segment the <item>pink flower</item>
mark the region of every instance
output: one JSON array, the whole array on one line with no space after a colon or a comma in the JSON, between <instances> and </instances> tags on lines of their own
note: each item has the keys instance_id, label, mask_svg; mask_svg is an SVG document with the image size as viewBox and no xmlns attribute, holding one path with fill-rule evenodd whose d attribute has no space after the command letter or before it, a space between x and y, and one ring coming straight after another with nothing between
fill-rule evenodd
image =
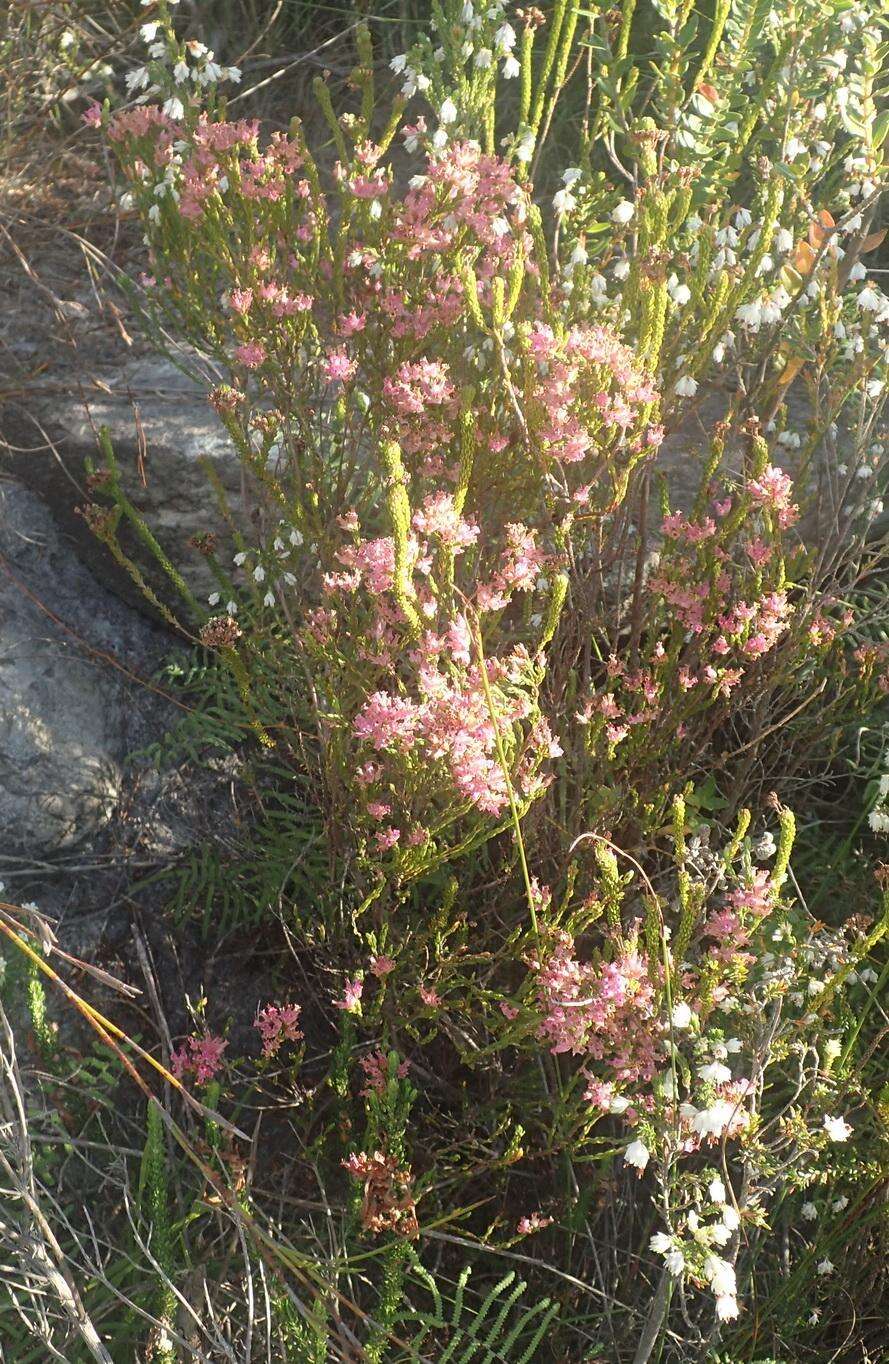
<instances>
[{"instance_id":1,"label":"pink flower","mask_svg":"<svg viewBox=\"0 0 889 1364\"><path fill-rule=\"evenodd\" d=\"M245 315L251 308L253 301L253 290L249 288L243 290L236 288L231 291L229 298L230 305L233 311L241 315Z\"/></svg>"},{"instance_id":2,"label":"pink flower","mask_svg":"<svg viewBox=\"0 0 889 1364\"><path fill-rule=\"evenodd\" d=\"M362 1010L361 1000L363 991L363 980L356 976L353 980L347 981L342 999L333 1001L335 1007L352 1014L360 1014Z\"/></svg>"},{"instance_id":3,"label":"pink flower","mask_svg":"<svg viewBox=\"0 0 889 1364\"><path fill-rule=\"evenodd\" d=\"M357 369L357 363L349 357L347 352L342 348L329 352L322 364L322 370L327 380L345 382L352 378Z\"/></svg>"},{"instance_id":4,"label":"pink flower","mask_svg":"<svg viewBox=\"0 0 889 1364\"><path fill-rule=\"evenodd\" d=\"M442 1002L441 998L435 988L426 986L422 984L417 988L423 1004L430 1008L437 1008L441 1006Z\"/></svg>"},{"instance_id":5,"label":"pink flower","mask_svg":"<svg viewBox=\"0 0 889 1364\"><path fill-rule=\"evenodd\" d=\"M357 738L367 740L378 750L393 748L407 749L412 743L420 721L420 710L413 703L380 691L370 695L353 724L353 731Z\"/></svg>"},{"instance_id":6,"label":"pink flower","mask_svg":"<svg viewBox=\"0 0 889 1364\"><path fill-rule=\"evenodd\" d=\"M301 1009L299 1005L289 1004L280 1006L269 1004L258 1012L253 1026L261 1033L263 1057L275 1056L284 1042L295 1042L301 1039L303 1035L298 1025Z\"/></svg>"},{"instance_id":7,"label":"pink flower","mask_svg":"<svg viewBox=\"0 0 889 1364\"><path fill-rule=\"evenodd\" d=\"M444 544L457 550L461 550L475 543L480 533L478 526L474 523L463 519L455 510L453 495L445 492L437 492L426 497L422 505L422 509L415 514L413 520L414 528L422 534L438 536Z\"/></svg>"},{"instance_id":8,"label":"pink flower","mask_svg":"<svg viewBox=\"0 0 889 1364\"><path fill-rule=\"evenodd\" d=\"M398 843L402 832L396 828L389 827L389 828L377 831L375 834L375 839L377 846L380 851L388 851Z\"/></svg>"},{"instance_id":9,"label":"pink flower","mask_svg":"<svg viewBox=\"0 0 889 1364\"><path fill-rule=\"evenodd\" d=\"M389 1064L387 1055L380 1049L361 1058L361 1065L366 1075L366 1083L361 1092L363 1097L367 1097L372 1094L381 1094L385 1092L388 1082ZM396 1074L399 1079L406 1077L410 1068L409 1060L404 1060L397 1067Z\"/></svg>"},{"instance_id":10,"label":"pink flower","mask_svg":"<svg viewBox=\"0 0 889 1364\"><path fill-rule=\"evenodd\" d=\"M191 1073L199 1084L208 1084L222 1067L222 1054L228 1044L223 1038L206 1033L201 1036L193 1035L187 1038L185 1042L171 1057L172 1074L178 1079Z\"/></svg>"},{"instance_id":11,"label":"pink flower","mask_svg":"<svg viewBox=\"0 0 889 1364\"><path fill-rule=\"evenodd\" d=\"M386 955L380 955L370 957L370 968L372 972L377 978L381 979L388 975L395 967L395 963L393 959Z\"/></svg>"},{"instance_id":12,"label":"pink flower","mask_svg":"<svg viewBox=\"0 0 889 1364\"><path fill-rule=\"evenodd\" d=\"M267 353L264 347L259 342L249 342L235 349L235 358L250 369L257 368L266 359Z\"/></svg>"},{"instance_id":13,"label":"pink flower","mask_svg":"<svg viewBox=\"0 0 889 1364\"><path fill-rule=\"evenodd\" d=\"M574 956L574 939L562 930L554 935L554 946L547 960L538 965L537 993L541 1016L537 1031L554 1054L568 1052L606 1062L617 1081L650 1080L655 1073L663 1044L655 988L650 977L648 959L640 953L627 951L611 962L584 964Z\"/></svg>"},{"instance_id":14,"label":"pink flower","mask_svg":"<svg viewBox=\"0 0 889 1364\"><path fill-rule=\"evenodd\" d=\"M747 885L733 892L726 897L727 904L737 911L746 911L758 918L764 918L771 912L773 895L769 873L764 869L757 869Z\"/></svg>"},{"instance_id":15,"label":"pink flower","mask_svg":"<svg viewBox=\"0 0 889 1364\"><path fill-rule=\"evenodd\" d=\"M341 315L337 320L336 329L341 335L348 337L353 335L365 329L367 318L366 312L359 314L353 311L349 313Z\"/></svg>"},{"instance_id":16,"label":"pink flower","mask_svg":"<svg viewBox=\"0 0 889 1364\"><path fill-rule=\"evenodd\" d=\"M544 1229L553 1223L553 1217L545 1216L536 1211L529 1215L521 1217L517 1224L517 1233L521 1235L526 1235Z\"/></svg>"},{"instance_id":17,"label":"pink flower","mask_svg":"<svg viewBox=\"0 0 889 1364\"><path fill-rule=\"evenodd\" d=\"M792 526L798 517L798 508L791 502L792 480L779 467L769 465L765 468L758 479L747 481L747 491L758 505L773 508L777 512L779 524L783 529Z\"/></svg>"},{"instance_id":18,"label":"pink flower","mask_svg":"<svg viewBox=\"0 0 889 1364\"><path fill-rule=\"evenodd\" d=\"M90 127L100 127L102 122L102 111L101 107L97 102L93 101L82 114L82 119L83 123Z\"/></svg>"}]
</instances>

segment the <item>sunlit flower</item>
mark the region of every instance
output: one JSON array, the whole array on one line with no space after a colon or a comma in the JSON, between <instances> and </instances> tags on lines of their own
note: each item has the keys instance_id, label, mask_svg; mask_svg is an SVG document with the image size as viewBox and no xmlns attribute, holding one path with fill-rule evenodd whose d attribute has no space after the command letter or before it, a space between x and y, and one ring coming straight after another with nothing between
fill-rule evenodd
<instances>
[{"instance_id":1,"label":"sunlit flower","mask_svg":"<svg viewBox=\"0 0 889 1364\"><path fill-rule=\"evenodd\" d=\"M625 1150L623 1154L624 1161L638 1169L641 1173L646 1167L650 1159L650 1152L642 1140L638 1139L632 1142Z\"/></svg>"}]
</instances>

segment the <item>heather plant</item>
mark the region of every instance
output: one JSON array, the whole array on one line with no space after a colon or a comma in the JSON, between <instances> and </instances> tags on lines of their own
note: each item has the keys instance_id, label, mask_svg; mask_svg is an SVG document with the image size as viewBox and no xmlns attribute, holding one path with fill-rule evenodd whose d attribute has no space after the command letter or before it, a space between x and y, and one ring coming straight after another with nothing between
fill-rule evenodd
<instances>
[{"instance_id":1,"label":"heather plant","mask_svg":"<svg viewBox=\"0 0 889 1364\"><path fill-rule=\"evenodd\" d=\"M218 509L194 544L217 584L204 604L130 500L107 437L88 521L167 618L203 648L270 804L297 785L324 829L330 865L285 914L309 961L318 998L298 997L289 978L256 1014L261 1077L282 1071L324 1133L303 1156L320 1186L341 1190L342 1252L318 1259L316 1308L292 1328L308 1358L341 1306L341 1274L356 1274L367 1357L399 1359L408 1325L444 1319L420 1249L444 1218L473 1230L455 1243L523 1257L527 1237L559 1266L582 1254L608 1307L593 1339L619 1359L708 1357L756 1298L756 1265L768 1262L772 1223L836 1180L870 1199L874 1172L843 1160L850 1143L883 1119L853 1067L855 998L869 991L888 912L820 925L792 876L793 776L812 776L855 716L874 713L889 691L880 609L864 591L880 571L888 299L867 274L886 174L882 15L869 4L717 3L708 22L680 0L653 5L650 60L631 55L641 32L633 3L604 13L559 0L548 16L492 2L432 6L430 30L380 80L368 34L359 30L350 109L338 113L323 78L315 83L325 134L228 118L221 90L240 76L178 30L163 2L143 29L148 59L126 76L132 103L87 114L107 134L146 238L141 304L158 333L176 333L215 377L210 398L242 465L249 515L242 519L214 485ZM170 1057L177 1082L240 1093L235 1048L202 1024ZM170 588L157 590L117 533L127 522ZM612 1208L606 1271L593 1229L592 1190ZM570 1323L556 1326L545 1305L554 1358L582 1357ZM537 1317L518 1317L513 1344L544 1350ZM461 1275L444 1358L461 1357ZM305 1041L311 1003L326 1017L326 1051ZM489 1276L475 1334L508 1284ZM305 1066L336 1112L299 1088ZM235 537L233 562L216 551L220 525ZM522 1213L507 1228L503 1209L520 1188ZM492 1325L500 1330L519 1298L518 1287ZM274 867L303 861L275 848Z\"/></svg>"}]
</instances>

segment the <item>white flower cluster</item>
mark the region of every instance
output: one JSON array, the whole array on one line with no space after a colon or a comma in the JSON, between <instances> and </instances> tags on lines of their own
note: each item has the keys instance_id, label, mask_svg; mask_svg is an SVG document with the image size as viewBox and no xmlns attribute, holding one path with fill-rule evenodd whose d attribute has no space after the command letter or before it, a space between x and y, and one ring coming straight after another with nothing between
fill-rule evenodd
<instances>
[{"instance_id":1,"label":"white flower cluster","mask_svg":"<svg viewBox=\"0 0 889 1364\"><path fill-rule=\"evenodd\" d=\"M683 1233L655 1232L649 1243L652 1251L663 1256L666 1269L677 1278L688 1272L698 1281L707 1284L715 1296L717 1317L723 1321L735 1319L738 1314L736 1273L731 1262L714 1253L714 1247L721 1249L726 1246L740 1227L740 1214L733 1198L729 1200L723 1179L714 1173L707 1188L708 1217L715 1215L715 1220L707 1221L693 1208L685 1214Z\"/></svg>"},{"instance_id":2,"label":"white flower cluster","mask_svg":"<svg viewBox=\"0 0 889 1364\"><path fill-rule=\"evenodd\" d=\"M223 66L216 61L214 52L196 39L180 44L169 26L159 21L149 21L140 26L140 34L148 49L148 62L130 71L125 78L128 94L136 94L136 102L140 103L159 95L164 95L163 112L172 119L181 119L189 102L189 85L198 92L222 81L239 82L242 76L238 67Z\"/></svg>"},{"instance_id":3,"label":"white flower cluster","mask_svg":"<svg viewBox=\"0 0 889 1364\"><path fill-rule=\"evenodd\" d=\"M391 70L402 79L401 93L407 98L423 93L437 109L439 125L432 137L432 146L441 151L447 144L454 124L459 124L460 112L450 92L458 88L472 92L473 77L495 72L498 68L505 79L513 79L520 74L520 65L514 52L517 42L516 32L506 18L503 0L466 0L461 4L448 6L444 24L440 28L436 17L431 21L436 40L422 39L407 53L397 55L389 61Z\"/></svg>"},{"instance_id":4,"label":"white flower cluster","mask_svg":"<svg viewBox=\"0 0 889 1364\"><path fill-rule=\"evenodd\" d=\"M293 572L282 566L296 548L302 545L303 539L301 532L285 523L281 522L266 554L265 564L259 556L251 568L250 564L251 552L241 549L232 557L235 568L247 571L257 587L266 584L262 600L264 606L271 608L276 605L275 586L280 592L286 587L295 587L297 580ZM238 602L231 598L224 606L228 615L235 616L238 612ZM209 606L215 608L221 603L221 593L215 590L207 598ZM277 581L269 580L270 573Z\"/></svg>"}]
</instances>

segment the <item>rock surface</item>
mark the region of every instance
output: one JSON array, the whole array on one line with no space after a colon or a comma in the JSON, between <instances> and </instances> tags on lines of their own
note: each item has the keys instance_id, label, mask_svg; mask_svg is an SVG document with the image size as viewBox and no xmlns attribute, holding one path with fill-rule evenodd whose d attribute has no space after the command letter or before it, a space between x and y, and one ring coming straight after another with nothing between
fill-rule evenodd
<instances>
[{"instance_id":1,"label":"rock surface","mask_svg":"<svg viewBox=\"0 0 889 1364\"><path fill-rule=\"evenodd\" d=\"M0 481L0 831L0 850L46 855L89 842L110 819L120 797L123 762L164 720L156 697L110 660L123 660L128 673L146 677L172 648L172 638L100 585L75 555L71 545L37 495L13 480Z\"/></svg>"},{"instance_id":2,"label":"rock surface","mask_svg":"<svg viewBox=\"0 0 889 1364\"><path fill-rule=\"evenodd\" d=\"M79 251L61 248L57 238L45 247L32 268L37 281L0 254L0 346L0 467L40 494L82 558L94 566L101 581L117 581L123 594L136 604L138 590L127 582L76 512L91 498L86 485L86 462L100 463L96 438L103 425L109 430L125 490L195 591L204 595L213 585L204 560L187 544L192 535L211 528L219 531L221 521L202 459L210 461L236 517L241 509L241 475L235 452L206 396L213 379L201 384L138 337L124 297L104 278L94 291ZM173 589L134 537L123 531L122 540L164 599L172 601ZM183 362L194 369L194 361L183 354ZM226 551L225 525L220 542Z\"/></svg>"}]
</instances>

